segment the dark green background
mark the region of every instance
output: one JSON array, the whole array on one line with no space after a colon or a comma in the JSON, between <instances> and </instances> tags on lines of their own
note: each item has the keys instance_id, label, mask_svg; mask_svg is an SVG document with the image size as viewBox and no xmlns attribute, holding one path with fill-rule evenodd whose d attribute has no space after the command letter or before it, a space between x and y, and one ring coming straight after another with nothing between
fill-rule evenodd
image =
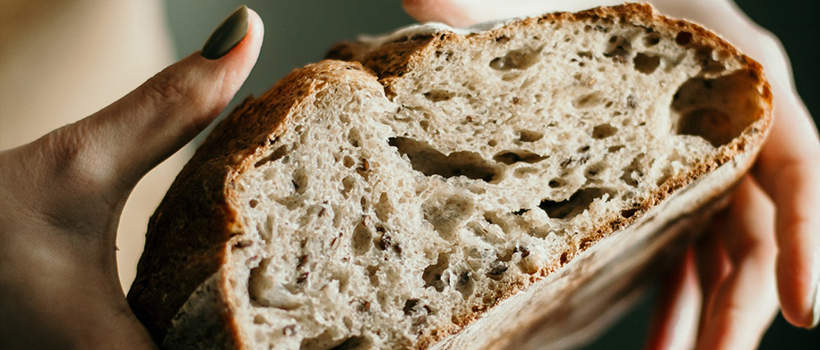
<instances>
[{"instance_id":1,"label":"dark green background","mask_svg":"<svg viewBox=\"0 0 820 350\"><path fill-rule=\"evenodd\" d=\"M256 10L265 22L265 41L259 62L238 96L259 95L294 68L319 60L330 45L340 40L353 38L360 33L377 33L386 32L402 25L413 23L412 19L402 11L399 0L327 0L323 1L303 0L262 0L234 1L173 0L167 2L168 17L179 57L199 49L211 30L232 10L243 3ZM792 60L798 91L814 116L820 115L820 22L820 0L737 0L738 4L756 21L773 32L780 38ZM652 300L651 294L600 339L584 349L640 349L647 331ZM809 331L793 328L779 316L762 340L761 349L820 349L820 330Z\"/></svg>"}]
</instances>

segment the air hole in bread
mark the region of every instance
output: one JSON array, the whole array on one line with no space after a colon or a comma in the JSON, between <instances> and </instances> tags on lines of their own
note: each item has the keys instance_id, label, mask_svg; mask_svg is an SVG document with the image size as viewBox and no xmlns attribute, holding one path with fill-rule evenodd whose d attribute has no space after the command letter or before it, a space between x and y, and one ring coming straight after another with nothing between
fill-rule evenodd
<instances>
[{"instance_id":1,"label":"air hole in bread","mask_svg":"<svg viewBox=\"0 0 820 350\"><path fill-rule=\"evenodd\" d=\"M675 41L678 45L685 46L692 42L693 36L694 35L690 32L685 31L681 31L676 36Z\"/></svg>"},{"instance_id":2,"label":"air hole in bread","mask_svg":"<svg viewBox=\"0 0 820 350\"><path fill-rule=\"evenodd\" d=\"M354 229L351 239L351 247L355 255L360 256L366 253L370 250L371 246L372 234L370 228L368 228L363 219Z\"/></svg>"},{"instance_id":3,"label":"air hole in bread","mask_svg":"<svg viewBox=\"0 0 820 350\"><path fill-rule=\"evenodd\" d=\"M354 128L350 128L348 135L348 140L350 144L354 147L359 147L360 137L360 135L358 129Z\"/></svg>"},{"instance_id":4,"label":"air hole in bread","mask_svg":"<svg viewBox=\"0 0 820 350\"><path fill-rule=\"evenodd\" d=\"M419 125L425 132L429 132L430 130L430 125L429 121L425 120L421 120L420 122L419 120Z\"/></svg>"},{"instance_id":5,"label":"air hole in bread","mask_svg":"<svg viewBox=\"0 0 820 350\"><path fill-rule=\"evenodd\" d=\"M610 37L605 51L604 56L612 59L619 63L625 63L627 58L630 54L632 49L632 45L630 40L622 36L615 35L615 36Z\"/></svg>"},{"instance_id":6,"label":"air hole in bread","mask_svg":"<svg viewBox=\"0 0 820 350\"><path fill-rule=\"evenodd\" d=\"M513 232L517 227L517 226L510 216L510 213L506 213L499 211L493 211L489 212L485 212L483 216L484 221L492 225L496 225L500 228L502 232L506 233Z\"/></svg>"},{"instance_id":7,"label":"air hole in bread","mask_svg":"<svg viewBox=\"0 0 820 350\"><path fill-rule=\"evenodd\" d=\"M263 315L255 315L253 321L253 323L258 325L267 324L267 321Z\"/></svg>"},{"instance_id":8,"label":"air hole in bread","mask_svg":"<svg viewBox=\"0 0 820 350\"><path fill-rule=\"evenodd\" d=\"M354 159L353 158L349 156L345 156L343 159L343 165L348 168L352 168L356 163Z\"/></svg>"},{"instance_id":9,"label":"air hole in bread","mask_svg":"<svg viewBox=\"0 0 820 350\"><path fill-rule=\"evenodd\" d=\"M356 180L351 176L346 176L346 177L342 179L342 185L343 187L341 191L342 195L347 199L349 198L351 191L355 188L356 182Z\"/></svg>"},{"instance_id":10,"label":"air hole in bread","mask_svg":"<svg viewBox=\"0 0 820 350\"><path fill-rule=\"evenodd\" d=\"M333 334L329 329L316 337L303 339L299 348L301 350L350 350L367 348L370 344L367 338L357 336L335 340Z\"/></svg>"},{"instance_id":11,"label":"air hole in bread","mask_svg":"<svg viewBox=\"0 0 820 350\"><path fill-rule=\"evenodd\" d=\"M511 150L507 151L503 151L495 155L493 158L495 161L509 165L512 165L521 162L528 163L532 164L540 162L548 158L550 156L542 156L532 152L524 150Z\"/></svg>"},{"instance_id":12,"label":"air hole in bread","mask_svg":"<svg viewBox=\"0 0 820 350\"><path fill-rule=\"evenodd\" d=\"M293 310L299 307L301 303L298 297L292 293L293 292L274 277L268 270L271 263L271 259L263 259L258 266L251 270L248 282L248 292L251 301L259 306L276 308L286 310Z\"/></svg>"},{"instance_id":13,"label":"air hole in bread","mask_svg":"<svg viewBox=\"0 0 820 350\"><path fill-rule=\"evenodd\" d=\"M594 201L608 195L611 199L616 193L613 189L605 188L586 188L576 192L566 200L558 202L547 200L543 200L538 207L545 211L550 218L559 219L570 219L587 210Z\"/></svg>"},{"instance_id":14,"label":"air hole in bread","mask_svg":"<svg viewBox=\"0 0 820 350\"><path fill-rule=\"evenodd\" d=\"M528 175L533 175L538 173L538 169L533 168L529 167L519 167L514 170L513 175L515 178L519 178L520 179L525 177Z\"/></svg>"},{"instance_id":15,"label":"air hole in bread","mask_svg":"<svg viewBox=\"0 0 820 350\"><path fill-rule=\"evenodd\" d=\"M533 49L523 48L516 50L512 50L506 53L506 55L492 59L489 64L491 68L499 71L520 70L524 70L534 65L538 60L539 49Z\"/></svg>"},{"instance_id":16,"label":"air hole in bread","mask_svg":"<svg viewBox=\"0 0 820 350\"><path fill-rule=\"evenodd\" d=\"M655 72L660 65L661 60L659 56L642 53L639 53L634 57L633 62L635 69L642 73L647 74L651 74Z\"/></svg>"},{"instance_id":17,"label":"air hole in bread","mask_svg":"<svg viewBox=\"0 0 820 350\"><path fill-rule=\"evenodd\" d=\"M625 148L625 146L621 145L614 145L616 146L611 146L607 148L607 152L612 153L616 153Z\"/></svg>"},{"instance_id":18,"label":"air hole in bread","mask_svg":"<svg viewBox=\"0 0 820 350\"><path fill-rule=\"evenodd\" d=\"M424 217L433 227L436 232L445 240L452 240L456 237L457 232L468 218L472 215L475 210L475 206L471 198L466 195L455 195L451 196L441 194L432 196L422 205L422 209Z\"/></svg>"},{"instance_id":19,"label":"air hole in bread","mask_svg":"<svg viewBox=\"0 0 820 350\"><path fill-rule=\"evenodd\" d=\"M749 71L739 71L732 74L712 79L698 77L690 79L681 85L674 97L671 106L671 114L673 129L677 134L696 136L704 139L716 148L726 144L738 136L753 122L758 118L756 99L755 83L761 78Z\"/></svg>"},{"instance_id":20,"label":"air hole in bread","mask_svg":"<svg viewBox=\"0 0 820 350\"><path fill-rule=\"evenodd\" d=\"M432 102L436 102L447 101L454 97L455 93L449 91L441 90L432 90L423 94L423 96L428 100Z\"/></svg>"},{"instance_id":21,"label":"air hole in bread","mask_svg":"<svg viewBox=\"0 0 820 350\"><path fill-rule=\"evenodd\" d=\"M349 272L342 269L336 269L331 272L330 281L337 281L339 290L342 293L346 293L350 285L350 277ZM304 279L308 277L308 272L304 272L299 278Z\"/></svg>"},{"instance_id":22,"label":"air hole in bread","mask_svg":"<svg viewBox=\"0 0 820 350\"><path fill-rule=\"evenodd\" d=\"M501 261L497 260L492 262L489 267L486 274L490 279L496 280L500 280L508 269L507 264Z\"/></svg>"},{"instance_id":23,"label":"air hole in bread","mask_svg":"<svg viewBox=\"0 0 820 350\"><path fill-rule=\"evenodd\" d=\"M308 188L309 182L309 177L305 169L301 168L294 172L292 180L292 184L296 193L300 194L304 194Z\"/></svg>"},{"instance_id":24,"label":"air hole in bread","mask_svg":"<svg viewBox=\"0 0 820 350\"><path fill-rule=\"evenodd\" d=\"M586 177L591 179L597 177L606 167L606 163L602 162L592 165L588 166L585 172Z\"/></svg>"},{"instance_id":25,"label":"air hole in bread","mask_svg":"<svg viewBox=\"0 0 820 350\"><path fill-rule=\"evenodd\" d=\"M604 139L610 137L614 135L618 132L618 128L617 128L607 123L605 124L601 124L594 127L592 133L592 137L599 140Z\"/></svg>"},{"instance_id":26,"label":"air hole in bread","mask_svg":"<svg viewBox=\"0 0 820 350\"><path fill-rule=\"evenodd\" d=\"M366 268L370 283L373 287L379 287L380 283L378 272L380 268L380 265L373 265Z\"/></svg>"},{"instance_id":27,"label":"air hole in bread","mask_svg":"<svg viewBox=\"0 0 820 350\"><path fill-rule=\"evenodd\" d=\"M668 166L663 169L662 174L658 179L655 184L659 187L663 186L672 176L674 171L671 166Z\"/></svg>"},{"instance_id":28,"label":"air hole in bread","mask_svg":"<svg viewBox=\"0 0 820 350\"><path fill-rule=\"evenodd\" d=\"M390 201L389 197L387 193L382 193L380 196L378 201L375 207L375 211L378 219L384 222L388 221L393 214L394 208Z\"/></svg>"},{"instance_id":29,"label":"air hole in bread","mask_svg":"<svg viewBox=\"0 0 820 350\"><path fill-rule=\"evenodd\" d=\"M708 48L704 48L696 51L695 58L700 61L702 68L702 74L715 74L723 72L727 67L720 61L716 60L714 56L720 56L720 53L715 53L712 49Z\"/></svg>"},{"instance_id":30,"label":"air hole in bread","mask_svg":"<svg viewBox=\"0 0 820 350\"><path fill-rule=\"evenodd\" d=\"M288 146L284 145L279 147L273 152L272 152L270 156L266 157L259 161L253 166L258 167L259 167L269 162L273 162L281 158L287 154L289 150L288 150Z\"/></svg>"},{"instance_id":31,"label":"air hole in bread","mask_svg":"<svg viewBox=\"0 0 820 350\"><path fill-rule=\"evenodd\" d=\"M632 208L634 209L628 209L621 211L620 215L624 218L628 218L627 219L632 217L636 214L638 210L637 208Z\"/></svg>"},{"instance_id":32,"label":"air hole in bread","mask_svg":"<svg viewBox=\"0 0 820 350\"><path fill-rule=\"evenodd\" d=\"M518 132L520 141L529 143L534 142L541 140L544 136L544 134L540 132L528 130L519 130Z\"/></svg>"},{"instance_id":33,"label":"air hole in bread","mask_svg":"<svg viewBox=\"0 0 820 350\"><path fill-rule=\"evenodd\" d=\"M474 282L469 271L463 271L458 275L458 279L456 283L456 290L461 293L464 299L468 299L473 293L474 289Z\"/></svg>"},{"instance_id":34,"label":"air hole in bread","mask_svg":"<svg viewBox=\"0 0 820 350\"><path fill-rule=\"evenodd\" d=\"M728 114L713 108L701 108L689 112L681 117L678 124L676 132L682 135L689 135L698 136L708 141L715 147L719 147L731 141L734 137L731 136L731 120Z\"/></svg>"},{"instance_id":35,"label":"air hole in bread","mask_svg":"<svg viewBox=\"0 0 820 350\"><path fill-rule=\"evenodd\" d=\"M576 108L581 109L585 109L594 107L600 104L604 100L602 91L595 91L581 96L573 100L572 104Z\"/></svg>"},{"instance_id":36,"label":"air hole in bread","mask_svg":"<svg viewBox=\"0 0 820 350\"><path fill-rule=\"evenodd\" d=\"M568 252L564 252L560 255L559 262L561 266L562 264L562 266L568 262L569 258L569 254Z\"/></svg>"},{"instance_id":37,"label":"air hole in bread","mask_svg":"<svg viewBox=\"0 0 820 350\"><path fill-rule=\"evenodd\" d=\"M423 272L422 277L425 283L423 287L433 287L436 291L441 292L449 285L449 282L444 280L444 273L449 267L449 258L447 254L443 253L439 253L436 263L427 267Z\"/></svg>"},{"instance_id":38,"label":"air hole in bread","mask_svg":"<svg viewBox=\"0 0 820 350\"><path fill-rule=\"evenodd\" d=\"M623 169L623 173L620 180L624 181L627 185L634 187L638 187L639 181L643 176L642 165L642 161L646 154L642 153L634 158L628 166Z\"/></svg>"},{"instance_id":39,"label":"air hole in bread","mask_svg":"<svg viewBox=\"0 0 820 350\"><path fill-rule=\"evenodd\" d=\"M637 109L639 106L637 98L634 94L629 94L631 95L628 95L626 100L627 104L627 107L631 109Z\"/></svg>"},{"instance_id":40,"label":"air hole in bread","mask_svg":"<svg viewBox=\"0 0 820 350\"><path fill-rule=\"evenodd\" d=\"M408 299L405 303L403 309L402 307L403 313L407 316L422 316L428 314L432 314L432 309L428 306L423 304L420 299Z\"/></svg>"},{"instance_id":41,"label":"air hole in bread","mask_svg":"<svg viewBox=\"0 0 820 350\"><path fill-rule=\"evenodd\" d=\"M481 157L478 153L466 151L455 152L448 155L443 154L425 142L403 137L389 138L389 145L396 147L399 153L408 157L413 168L427 176L437 175L447 178L462 176L475 180L492 181L500 172L495 165Z\"/></svg>"},{"instance_id":42,"label":"air hole in bread","mask_svg":"<svg viewBox=\"0 0 820 350\"><path fill-rule=\"evenodd\" d=\"M644 36L644 46L647 47L651 47L656 45L659 43L661 38L660 34L654 32L652 33L648 33L648 34Z\"/></svg>"}]
</instances>

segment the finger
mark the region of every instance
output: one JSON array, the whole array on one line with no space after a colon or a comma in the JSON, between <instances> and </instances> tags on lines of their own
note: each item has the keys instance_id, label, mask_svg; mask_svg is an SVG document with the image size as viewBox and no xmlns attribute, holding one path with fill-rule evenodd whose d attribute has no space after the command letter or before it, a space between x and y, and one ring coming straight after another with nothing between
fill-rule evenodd
<instances>
[{"instance_id":1,"label":"finger","mask_svg":"<svg viewBox=\"0 0 820 350\"><path fill-rule=\"evenodd\" d=\"M777 243L780 250L777 260L777 276L781 307L785 318L794 325L805 327L816 326L820 318L820 236L815 232L820 223L820 215L815 214L820 207L820 184L816 176L820 170L820 143L816 128L805 106L796 93L789 61L781 44L774 36L752 22L730 1L699 0L694 3L674 1L653 1L660 11L693 19L716 30L749 55L762 63L773 89L775 120L767 142L762 149L754 174L758 182L772 199L777 207L776 225Z\"/></svg>"},{"instance_id":2,"label":"finger","mask_svg":"<svg viewBox=\"0 0 820 350\"><path fill-rule=\"evenodd\" d=\"M717 1L706 6L672 1L660 1L659 9L674 14L684 14L715 29L754 58L761 61L773 87L775 120L768 139L761 152L754 174L758 182L772 199L777 207L776 223L777 243L780 250L777 260L777 276L781 307L785 318L794 325L805 327L816 326L820 317L820 296L817 288L820 283L820 236L815 231L820 225L820 215L815 214L820 207L820 183L816 176L820 170L820 143L816 128L805 106L796 93L789 61L782 46L774 36L753 23L730 1Z\"/></svg>"},{"instance_id":3,"label":"finger","mask_svg":"<svg viewBox=\"0 0 820 350\"><path fill-rule=\"evenodd\" d=\"M816 179L820 170L820 147L814 126L800 101L795 97L786 95L775 104L776 118L769 139L761 152L755 171L755 176L777 206L776 224L777 244L780 250L777 261L778 286L784 317L793 324L804 327L816 326L820 317L817 289L820 277L820 236L816 233L820 223L820 215L816 215L820 207L820 182Z\"/></svg>"},{"instance_id":4,"label":"finger","mask_svg":"<svg viewBox=\"0 0 820 350\"><path fill-rule=\"evenodd\" d=\"M697 334L702 334L706 323L707 316L712 308L714 297L718 288L729 275L731 272L731 264L722 244L720 237L720 232L726 230L728 226L727 213L722 211L713 220L707 233L696 242L696 251L695 251L702 304L699 316Z\"/></svg>"},{"instance_id":5,"label":"finger","mask_svg":"<svg viewBox=\"0 0 820 350\"><path fill-rule=\"evenodd\" d=\"M420 22L442 22L455 27L462 27L481 22L506 18L540 14L541 13L559 11L577 11L598 6L623 4L623 1L609 0L585 0L563 1L525 0L402 0L405 11Z\"/></svg>"},{"instance_id":6,"label":"finger","mask_svg":"<svg viewBox=\"0 0 820 350\"><path fill-rule=\"evenodd\" d=\"M649 337L645 346L645 350L666 350L691 349L695 335L695 322L698 316L696 312L700 309L701 300L695 262L694 249L690 247L677 266L664 277L661 282L661 287L658 298L655 303L655 310L653 314Z\"/></svg>"},{"instance_id":7,"label":"finger","mask_svg":"<svg viewBox=\"0 0 820 350\"><path fill-rule=\"evenodd\" d=\"M704 314L702 327L698 337L696 349L752 349L756 347L765 330L771 322L777 309L777 295L775 287L774 262L776 254L776 247L774 241L774 208L768 197L750 177L746 177L740 185L729 210L728 230L721 232L722 243L732 264L732 271L718 287L714 294L711 304Z\"/></svg>"},{"instance_id":8,"label":"finger","mask_svg":"<svg viewBox=\"0 0 820 350\"><path fill-rule=\"evenodd\" d=\"M167 68L118 101L89 117L53 132L37 142L33 147L39 147L51 162L46 168L59 169L68 176L88 184L98 192L114 187L126 194L146 172L179 149L209 124L227 105L247 77L256 61L262 43L263 27L261 20L256 13L243 7L233 14L219 27L200 53L195 53Z\"/></svg>"}]
</instances>

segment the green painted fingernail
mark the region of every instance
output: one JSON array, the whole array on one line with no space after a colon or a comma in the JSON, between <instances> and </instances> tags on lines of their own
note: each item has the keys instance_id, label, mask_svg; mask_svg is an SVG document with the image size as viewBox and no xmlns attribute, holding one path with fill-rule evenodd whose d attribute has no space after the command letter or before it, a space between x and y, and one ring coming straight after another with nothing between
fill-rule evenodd
<instances>
[{"instance_id":1,"label":"green painted fingernail","mask_svg":"<svg viewBox=\"0 0 820 350\"><path fill-rule=\"evenodd\" d=\"M236 10L223 21L214 31L210 36L204 45L200 53L202 57L213 60L221 58L233 49L246 35L249 29L249 15L247 6L243 5Z\"/></svg>"}]
</instances>

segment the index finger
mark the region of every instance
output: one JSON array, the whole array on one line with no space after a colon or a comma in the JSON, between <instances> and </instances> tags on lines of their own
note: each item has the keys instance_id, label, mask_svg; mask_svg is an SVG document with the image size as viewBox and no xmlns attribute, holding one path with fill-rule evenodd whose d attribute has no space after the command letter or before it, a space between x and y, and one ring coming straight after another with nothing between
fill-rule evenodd
<instances>
[{"instance_id":1,"label":"index finger","mask_svg":"<svg viewBox=\"0 0 820 350\"><path fill-rule=\"evenodd\" d=\"M776 234L779 251L777 262L778 287L783 315L791 324L804 327L816 326L820 317L818 286L820 274L820 240L814 231L820 226L820 217L817 212L820 208L820 183L816 180L820 171L820 146L816 129L799 98L787 95L775 104L776 117L769 139L762 149L754 174L763 188L772 199L777 207L776 222Z\"/></svg>"},{"instance_id":2,"label":"index finger","mask_svg":"<svg viewBox=\"0 0 820 350\"><path fill-rule=\"evenodd\" d=\"M575 0L571 1L519 0L491 0L478 2L461 0L403 0L403 6L410 15L420 22L441 22L456 27L462 27L481 22L499 19L540 14L545 12L564 11L578 11L598 6L616 5L623 4L623 0Z\"/></svg>"}]
</instances>

